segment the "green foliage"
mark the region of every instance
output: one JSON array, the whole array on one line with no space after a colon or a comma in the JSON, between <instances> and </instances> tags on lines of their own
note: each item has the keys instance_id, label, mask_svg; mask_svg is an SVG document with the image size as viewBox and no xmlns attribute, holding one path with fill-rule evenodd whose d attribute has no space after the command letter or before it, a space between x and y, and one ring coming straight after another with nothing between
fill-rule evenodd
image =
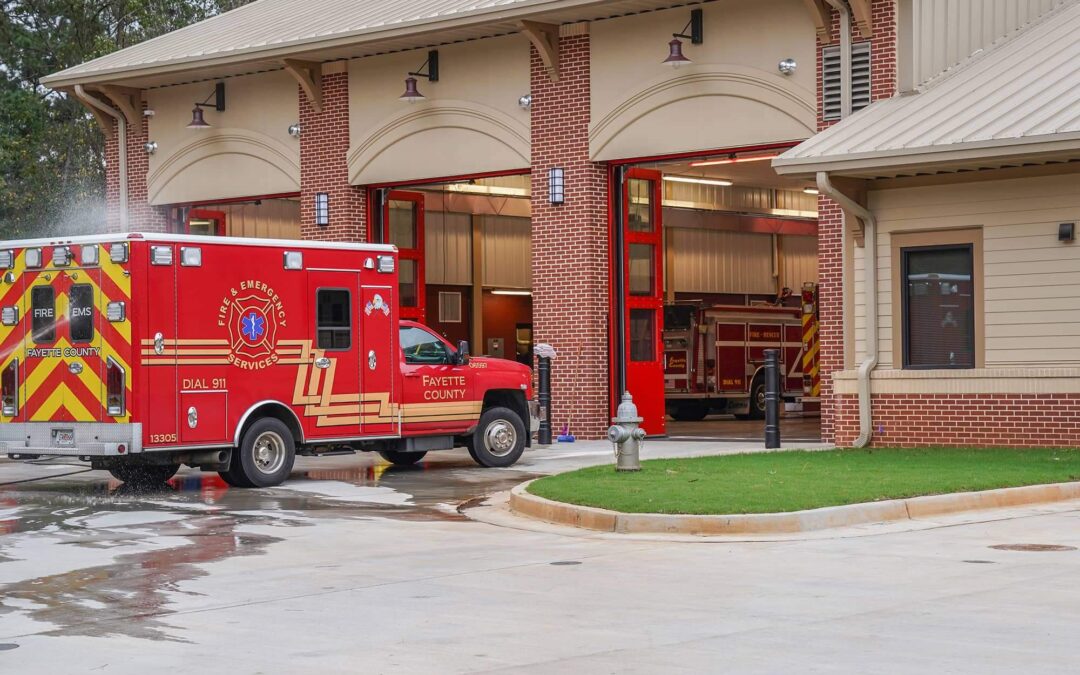
<instances>
[{"instance_id":1,"label":"green foliage","mask_svg":"<svg viewBox=\"0 0 1080 675\"><path fill-rule=\"evenodd\" d=\"M92 117L72 97L41 87L42 77L245 4L249 0L0 0L0 141L0 240L18 237L100 231L104 226L104 140Z\"/></svg>"},{"instance_id":2,"label":"green foliage","mask_svg":"<svg viewBox=\"0 0 1080 675\"><path fill-rule=\"evenodd\" d=\"M612 466L593 467L537 480L528 489L532 494L557 501L636 513L732 514L785 512L890 499L1080 480L1080 449L989 449L923 448L919 449L892 449L772 452L643 462L641 472L617 473Z\"/></svg>"}]
</instances>

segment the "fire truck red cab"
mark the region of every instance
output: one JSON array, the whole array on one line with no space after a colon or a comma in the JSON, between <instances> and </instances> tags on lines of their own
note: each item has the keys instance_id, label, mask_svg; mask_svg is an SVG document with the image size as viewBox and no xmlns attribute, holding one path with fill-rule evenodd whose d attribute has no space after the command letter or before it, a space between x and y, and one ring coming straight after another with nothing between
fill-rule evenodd
<instances>
[{"instance_id":1,"label":"fire truck red cab","mask_svg":"<svg viewBox=\"0 0 1080 675\"><path fill-rule=\"evenodd\" d=\"M376 451L395 464L413 464L428 451L465 446L481 466L510 466L520 457L536 425L529 367L506 360L469 357L467 342L454 347L426 326L398 319L398 252L393 246L145 234L11 242L0 246L0 400L0 450L11 456L76 455L124 480L165 480L183 464L219 472L232 486L276 486L288 477L296 454L316 454L344 449Z\"/></svg>"}]
</instances>

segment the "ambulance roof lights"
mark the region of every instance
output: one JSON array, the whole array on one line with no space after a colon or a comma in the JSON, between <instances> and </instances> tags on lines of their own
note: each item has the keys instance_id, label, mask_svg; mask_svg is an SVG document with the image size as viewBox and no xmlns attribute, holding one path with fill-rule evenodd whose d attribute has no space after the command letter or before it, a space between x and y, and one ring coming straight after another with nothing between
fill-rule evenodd
<instances>
[{"instance_id":1,"label":"ambulance roof lights","mask_svg":"<svg viewBox=\"0 0 1080 675\"><path fill-rule=\"evenodd\" d=\"M110 245L109 252L109 256L112 263L126 263L128 260L128 246L127 242L118 242Z\"/></svg>"},{"instance_id":2,"label":"ambulance roof lights","mask_svg":"<svg viewBox=\"0 0 1080 675\"><path fill-rule=\"evenodd\" d=\"M14 251L9 249L0 251L0 268L10 269L14 267L15 254Z\"/></svg>"},{"instance_id":3,"label":"ambulance roof lights","mask_svg":"<svg viewBox=\"0 0 1080 675\"><path fill-rule=\"evenodd\" d=\"M52 262L53 266L58 267L67 266L71 259L71 252L69 247L65 246L57 246L53 248L52 257Z\"/></svg>"},{"instance_id":4,"label":"ambulance roof lights","mask_svg":"<svg viewBox=\"0 0 1080 675\"><path fill-rule=\"evenodd\" d=\"M25 264L27 268L40 268L42 265L42 252L40 248L34 248L25 250L24 258Z\"/></svg>"},{"instance_id":5,"label":"ambulance roof lights","mask_svg":"<svg viewBox=\"0 0 1080 675\"><path fill-rule=\"evenodd\" d=\"M285 270L303 270L303 253L300 251L285 251L283 258L283 265Z\"/></svg>"},{"instance_id":6,"label":"ambulance roof lights","mask_svg":"<svg viewBox=\"0 0 1080 675\"><path fill-rule=\"evenodd\" d=\"M181 266L188 267L201 267L202 265L201 247L181 247Z\"/></svg>"},{"instance_id":7,"label":"ambulance roof lights","mask_svg":"<svg viewBox=\"0 0 1080 675\"><path fill-rule=\"evenodd\" d=\"M107 303L106 312L107 321L115 323L122 322L126 319L126 304L121 301L116 301Z\"/></svg>"},{"instance_id":8,"label":"ambulance roof lights","mask_svg":"<svg viewBox=\"0 0 1080 675\"><path fill-rule=\"evenodd\" d=\"M165 266L172 265L173 261L173 251L171 246L153 246L151 249L151 261L152 265L161 266Z\"/></svg>"},{"instance_id":9,"label":"ambulance roof lights","mask_svg":"<svg viewBox=\"0 0 1080 675\"><path fill-rule=\"evenodd\" d=\"M395 259L391 256L378 256L378 273L391 273L395 271Z\"/></svg>"},{"instance_id":10,"label":"ambulance roof lights","mask_svg":"<svg viewBox=\"0 0 1080 675\"><path fill-rule=\"evenodd\" d=\"M97 266L99 259L99 250L97 244L89 244L81 247L80 256L81 264L84 266Z\"/></svg>"},{"instance_id":11,"label":"ambulance roof lights","mask_svg":"<svg viewBox=\"0 0 1080 675\"><path fill-rule=\"evenodd\" d=\"M14 326L18 324L18 308L15 306L4 306L0 312L0 323L5 326Z\"/></svg>"}]
</instances>

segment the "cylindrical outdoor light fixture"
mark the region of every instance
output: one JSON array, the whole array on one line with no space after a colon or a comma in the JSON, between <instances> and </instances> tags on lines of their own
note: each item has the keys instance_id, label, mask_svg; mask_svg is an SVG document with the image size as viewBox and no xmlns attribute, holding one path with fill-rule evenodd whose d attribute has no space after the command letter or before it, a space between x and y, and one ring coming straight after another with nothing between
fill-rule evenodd
<instances>
[{"instance_id":1,"label":"cylindrical outdoor light fixture","mask_svg":"<svg viewBox=\"0 0 1080 675\"><path fill-rule=\"evenodd\" d=\"M549 202L554 205L562 205L565 201L565 168L554 167L549 170Z\"/></svg>"},{"instance_id":2,"label":"cylindrical outdoor light fixture","mask_svg":"<svg viewBox=\"0 0 1080 675\"><path fill-rule=\"evenodd\" d=\"M314 208L315 210L315 224L319 226L325 226L329 225L329 202L328 193L320 192L315 194Z\"/></svg>"}]
</instances>

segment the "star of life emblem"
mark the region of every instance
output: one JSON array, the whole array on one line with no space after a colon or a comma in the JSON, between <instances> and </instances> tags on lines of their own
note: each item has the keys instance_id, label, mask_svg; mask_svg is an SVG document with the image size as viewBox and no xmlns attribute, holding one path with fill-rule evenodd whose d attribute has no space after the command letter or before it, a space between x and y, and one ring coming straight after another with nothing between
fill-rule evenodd
<instances>
[{"instance_id":1,"label":"star of life emblem","mask_svg":"<svg viewBox=\"0 0 1080 675\"><path fill-rule=\"evenodd\" d=\"M230 334L230 346L235 355L252 359L256 359L268 356L272 353L276 343L277 320L270 298L254 294L235 298L230 301L228 326Z\"/></svg>"}]
</instances>

